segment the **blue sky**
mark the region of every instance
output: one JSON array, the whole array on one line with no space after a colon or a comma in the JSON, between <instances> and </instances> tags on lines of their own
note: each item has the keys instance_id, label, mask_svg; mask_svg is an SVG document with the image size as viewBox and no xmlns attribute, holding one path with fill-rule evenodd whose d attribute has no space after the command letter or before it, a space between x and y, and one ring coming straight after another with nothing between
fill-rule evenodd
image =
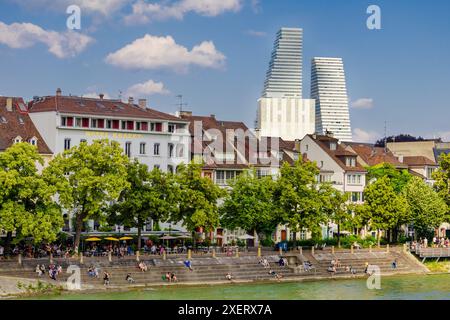
<instances>
[{"instance_id":1,"label":"blue sky","mask_svg":"<svg viewBox=\"0 0 450 320\"><path fill-rule=\"evenodd\" d=\"M29 99L34 95L54 94L57 87L61 87L64 94L84 95L102 92L116 99L121 91L124 98L129 94L148 98L150 107L167 112L176 112L177 94L183 94L188 109L197 114L214 114L223 120L242 120L252 128L256 113L256 101L260 96L276 32L282 26L304 28L304 97L309 97L310 59L315 56L336 56L344 59L349 97L359 108L351 108L351 120L355 136L361 140L372 140L384 134L384 121L388 124L388 134L407 133L429 137L440 136L450 139L450 18L450 2L446 0L387 0L259 0L174 0L160 1L126 0L1 0L0 5L0 94L22 96ZM69 32L66 26L66 7L76 3L81 9L81 31ZM381 7L382 30L370 30L366 28L367 8L372 3ZM141 59L142 53L151 56Z\"/></svg>"}]
</instances>

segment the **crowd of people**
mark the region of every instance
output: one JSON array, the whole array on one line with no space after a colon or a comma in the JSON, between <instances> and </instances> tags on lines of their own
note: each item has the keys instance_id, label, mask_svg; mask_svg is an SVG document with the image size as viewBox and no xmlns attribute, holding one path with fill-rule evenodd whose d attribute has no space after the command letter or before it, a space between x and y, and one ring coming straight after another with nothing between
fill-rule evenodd
<instances>
[{"instance_id":1,"label":"crowd of people","mask_svg":"<svg viewBox=\"0 0 450 320\"><path fill-rule=\"evenodd\" d=\"M48 275L50 279L57 281L57 276L62 273L62 268L60 265L50 264L48 268ZM38 277L42 277L46 272L46 268L44 264L39 264L37 265L36 266L35 271L38 276Z\"/></svg>"}]
</instances>

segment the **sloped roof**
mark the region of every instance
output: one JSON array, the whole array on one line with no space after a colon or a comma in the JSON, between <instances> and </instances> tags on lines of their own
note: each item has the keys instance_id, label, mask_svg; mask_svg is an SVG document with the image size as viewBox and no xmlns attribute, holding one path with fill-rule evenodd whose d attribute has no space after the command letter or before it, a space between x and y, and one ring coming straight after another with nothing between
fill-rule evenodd
<instances>
[{"instance_id":1,"label":"sloped roof","mask_svg":"<svg viewBox=\"0 0 450 320\"><path fill-rule=\"evenodd\" d=\"M40 154L53 154L38 131L28 114L28 110L22 98L16 97L11 97L12 101L12 111L8 111L6 107L8 97L0 97L0 151L3 151L10 147L13 143L15 138L20 136L25 143L34 137L37 139L37 147Z\"/></svg>"},{"instance_id":2,"label":"sloped roof","mask_svg":"<svg viewBox=\"0 0 450 320\"><path fill-rule=\"evenodd\" d=\"M397 168L407 168L407 165L399 161L399 159L389 150L386 152L385 148L380 147L376 147L372 144L358 143L346 143L345 144L351 147L352 150L366 163L370 166L379 165L377 164L387 163L392 165Z\"/></svg>"},{"instance_id":3,"label":"sloped roof","mask_svg":"<svg viewBox=\"0 0 450 320\"><path fill-rule=\"evenodd\" d=\"M137 105L123 102L119 100L88 98L73 96L46 96L37 101L31 101L29 104L30 113L56 111L73 114L82 115L95 115L107 117L109 116L118 117L140 118L156 120L162 120L183 122L184 121L175 116L152 109L148 108L144 109Z\"/></svg>"},{"instance_id":4,"label":"sloped roof","mask_svg":"<svg viewBox=\"0 0 450 320\"><path fill-rule=\"evenodd\" d=\"M403 158L404 163L410 166L423 166L428 165L435 166L438 164L437 163L424 156L409 156Z\"/></svg>"},{"instance_id":5,"label":"sloped roof","mask_svg":"<svg viewBox=\"0 0 450 320\"><path fill-rule=\"evenodd\" d=\"M309 134L308 136L320 146L339 166L346 171L361 172L366 172L366 171L357 160L356 163L356 167L351 167L347 166L343 157L348 156L357 157L357 154L349 151L345 150L344 146L339 144L339 140L335 138L323 135L315 135ZM330 150L330 144L332 142L336 143L336 150Z\"/></svg>"}]
</instances>

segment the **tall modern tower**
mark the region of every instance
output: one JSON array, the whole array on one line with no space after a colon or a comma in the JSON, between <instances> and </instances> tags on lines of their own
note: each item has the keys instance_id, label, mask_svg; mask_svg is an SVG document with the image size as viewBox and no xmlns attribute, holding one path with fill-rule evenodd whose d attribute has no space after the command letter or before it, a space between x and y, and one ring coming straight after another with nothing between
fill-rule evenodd
<instances>
[{"instance_id":1,"label":"tall modern tower","mask_svg":"<svg viewBox=\"0 0 450 320\"><path fill-rule=\"evenodd\" d=\"M277 34L264 84L264 89L261 97L258 101L257 119L256 126L259 136L280 137L286 140L302 139L307 134L314 133L315 129L315 123L314 100L302 99L302 68L303 60L302 56L303 46L303 30L298 28L282 28Z\"/></svg>"},{"instance_id":2,"label":"tall modern tower","mask_svg":"<svg viewBox=\"0 0 450 320\"><path fill-rule=\"evenodd\" d=\"M320 134L324 134L328 131L333 133L334 137L342 141L352 141L352 135L349 111L349 105L346 86L346 82L343 62L341 58L328 58L316 57L312 59L311 99L315 99L316 127L316 131Z\"/></svg>"}]
</instances>

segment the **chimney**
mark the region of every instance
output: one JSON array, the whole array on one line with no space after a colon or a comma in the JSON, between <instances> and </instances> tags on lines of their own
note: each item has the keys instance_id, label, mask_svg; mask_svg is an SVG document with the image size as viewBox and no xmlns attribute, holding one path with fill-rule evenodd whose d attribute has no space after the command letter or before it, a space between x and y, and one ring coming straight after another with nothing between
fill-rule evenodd
<instances>
[{"instance_id":1,"label":"chimney","mask_svg":"<svg viewBox=\"0 0 450 320\"><path fill-rule=\"evenodd\" d=\"M398 158L399 162L403 163L404 161L404 156L403 155L399 155Z\"/></svg>"},{"instance_id":2,"label":"chimney","mask_svg":"<svg viewBox=\"0 0 450 320\"><path fill-rule=\"evenodd\" d=\"M138 102L139 107L145 110L147 109L147 99L139 99Z\"/></svg>"},{"instance_id":3,"label":"chimney","mask_svg":"<svg viewBox=\"0 0 450 320\"><path fill-rule=\"evenodd\" d=\"M180 118L187 117L191 117L192 115L192 111L177 111L176 114L176 116Z\"/></svg>"},{"instance_id":4,"label":"chimney","mask_svg":"<svg viewBox=\"0 0 450 320\"><path fill-rule=\"evenodd\" d=\"M58 88L56 91L56 96L61 96L62 95L62 91L61 88Z\"/></svg>"},{"instance_id":5,"label":"chimney","mask_svg":"<svg viewBox=\"0 0 450 320\"><path fill-rule=\"evenodd\" d=\"M103 100L104 98L104 94L102 93L99 94L100 100Z\"/></svg>"},{"instance_id":6,"label":"chimney","mask_svg":"<svg viewBox=\"0 0 450 320\"><path fill-rule=\"evenodd\" d=\"M300 140L298 139L295 140L295 145L294 149L296 152L300 152Z\"/></svg>"},{"instance_id":7,"label":"chimney","mask_svg":"<svg viewBox=\"0 0 450 320\"><path fill-rule=\"evenodd\" d=\"M7 111L12 112L13 99L9 97L6 100L6 107Z\"/></svg>"},{"instance_id":8,"label":"chimney","mask_svg":"<svg viewBox=\"0 0 450 320\"><path fill-rule=\"evenodd\" d=\"M133 97L129 97L128 102L130 104L134 104L134 98Z\"/></svg>"}]
</instances>

